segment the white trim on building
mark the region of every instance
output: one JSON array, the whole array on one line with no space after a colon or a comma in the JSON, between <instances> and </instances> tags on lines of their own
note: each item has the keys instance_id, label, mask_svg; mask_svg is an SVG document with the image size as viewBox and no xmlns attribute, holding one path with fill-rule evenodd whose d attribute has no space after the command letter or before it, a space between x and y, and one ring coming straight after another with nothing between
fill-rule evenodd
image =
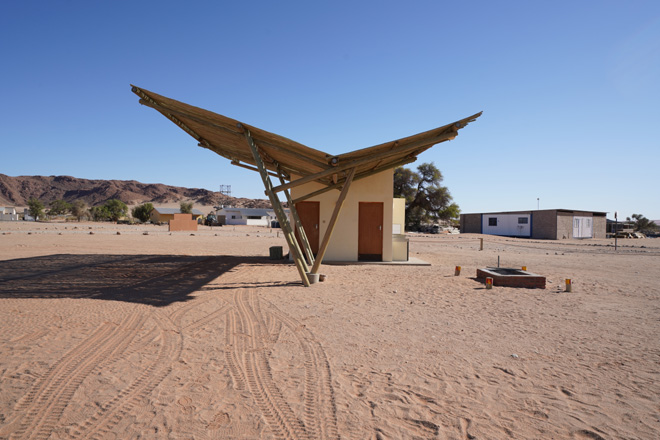
<instances>
[{"instance_id":1,"label":"white trim on building","mask_svg":"<svg viewBox=\"0 0 660 440\"><path fill-rule=\"evenodd\" d=\"M500 213L496 214L484 214L482 218L482 230L484 234L508 236L527 237L531 237L531 215L522 213L518 214L507 214Z\"/></svg>"},{"instance_id":2,"label":"white trim on building","mask_svg":"<svg viewBox=\"0 0 660 440\"><path fill-rule=\"evenodd\" d=\"M229 208L225 207L217 211L216 214L218 218L223 217L226 225L240 225L263 226L271 227L273 223L278 221L275 212L271 209L249 208ZM288 214L289 210L288 209L284 211Z\"/></svg>"}]
</instances>

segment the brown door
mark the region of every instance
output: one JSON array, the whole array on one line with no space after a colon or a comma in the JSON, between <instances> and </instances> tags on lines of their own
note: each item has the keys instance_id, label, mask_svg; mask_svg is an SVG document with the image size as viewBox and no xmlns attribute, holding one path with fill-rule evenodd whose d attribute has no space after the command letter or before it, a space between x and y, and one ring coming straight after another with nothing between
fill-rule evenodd
<instances>
[{"instance_id":1,"label":"brown door","mask_svg":"<svg viewBox=\"0 0 660 440\"><path fill-rule=\"evenodd\" d=\"M320 202L314 202L307 201L303 202L300 202L295 205L297 211L307 238L310 244L310 247L314 255L318 254L319 244L319 233L320 211ZM300 244L300 239L296 231L296 237Z\"/></svg>"},{"instance_id":2,"label":"brown door","mask_svg":"<svg viewBox=\"0 0 660 440\"><path fill-rule=\"evenodd\" d=\"M358 260L377 261L382 261L383 235L383 202L359 202L359 209L358 252Z\"/></svg>"}]
</instances>

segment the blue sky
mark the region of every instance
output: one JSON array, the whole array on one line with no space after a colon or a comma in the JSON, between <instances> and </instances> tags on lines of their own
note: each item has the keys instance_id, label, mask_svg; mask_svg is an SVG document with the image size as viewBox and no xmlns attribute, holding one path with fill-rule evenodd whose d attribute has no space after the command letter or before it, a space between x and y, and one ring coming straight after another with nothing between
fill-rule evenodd
<instances>
[{"instance_id":1,"label":"blue sky","mask_svg":"<svg viewBox=\"0 0 660 440\"><path fill-rule=\"evenodd\" d=\"M234 197L265 198L258 174L230 165L227 160L196 146L196 142L157 112L139 104L130 84L258 126L334 155L421 132L482 111L484 115L461 132L455 141L439 144L420 156L417 163L432 162L442 171L446 185L463 212L561 208L619 212L620 218L637 213L660 220L660 110L660 1L482 1L460 2L426 1L331 1L157 2L25 1L0 2L0 172L9 175L70 175L81 178L133 180L215 190L230 183Z\"/></svg>"}]
</instances>

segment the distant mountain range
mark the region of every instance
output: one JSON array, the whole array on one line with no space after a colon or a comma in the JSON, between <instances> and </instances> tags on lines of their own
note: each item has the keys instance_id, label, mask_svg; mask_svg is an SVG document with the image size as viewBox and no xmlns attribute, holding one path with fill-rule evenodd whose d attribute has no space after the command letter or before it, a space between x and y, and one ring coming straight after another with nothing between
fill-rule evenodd
<instances>
[{"instance_id":1,"label":"distant mountain range","mask_svg":"<svg viewBox=\"0 0 660 440\"><path fill-rule=\"evenodd\" d=\"M148 202L155 205L190 201L197 205L211 206L228 205L236 207L257 208L270 208L270 201L263 199L256 199L236 198L204 189L178 187L161 184L146 184L135 181L107 180L94 180L82 179L69 176L24 176L12 177L0 173L0 206L6 206L25 207L30 198L37 198L46 206L54 200L63 200L70 203L80 199L89 206L99 206L111 199L118 199L129 205L137 205Z\"/></svg>"}]
</instances>

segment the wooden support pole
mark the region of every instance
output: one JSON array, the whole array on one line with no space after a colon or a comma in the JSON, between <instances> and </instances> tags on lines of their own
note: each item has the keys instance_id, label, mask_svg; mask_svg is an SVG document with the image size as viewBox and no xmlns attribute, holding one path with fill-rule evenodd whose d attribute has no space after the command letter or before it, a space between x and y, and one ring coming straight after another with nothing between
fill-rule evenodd
<instances>
[{"instance_id":1,"label":"wooden support pole","mask_svg":"<svg viewBox=\"0 0 660 440\"><path fill-rule=\"evenodd\" d=\"M295 180L283 185L278 186L273 188L273 192L277 192L327 177L337 172L353 168L379 160L403 153L412 153L417 149L432 145L455 138L457 134L454 130L449 132L435 137L431 139L415 142L400 148L397 148L358 159L352 160L327 169L318 173L308 175Z\"/></svg>"},{"instance_id":2,"label":"wooden support pole","mask_svg":"<svg viewBox=\"0 0 660 440\"><path fill-rule=\"evenodd\" d=\"M241 163L241 162L232 160L230 165L232 165L244 168L250 170L259 172L259 169L255 167ZM276 174L270 171L268 171L268 175L274 177L278 177L278 174Z\"/></svg>"},{"instance_id":3,"label":"wooden support pole","mask_svg":"<svg viewBox=\"0 0 660 440\"><path fill-rule=\"evenodd\" d=\"M303 227L297 212L295 205L292 200L289 190L284 191L295 226L297 232L300 239L301 243L300 243L306 255L309 266L314 265L314 256L310 244ZM284 179L278 167L279 177L280 182L284 184Z\"/></svg>"},{"instance_id":4,"label":"wooden support pole","mask_svg":"<svg viewBox=\"0 0 660 440\"><path fill-rule=\"evenodd\" d=\"M316 260L311 270L312 274L318 273L322 261L326 251L340 212L347 195L355 174L357 168L352 168L347 177L342 190L337 201L324 236L317 255Z\"/></svg>"},{"instance_id":5,"label":"wooden support pole","mask_svg":"<svg viewBox=\"0 0 660 440\"><path fill-rule=\"evenodd\" d=\"M411 158L407 158L392 164L389 164L386 166L375 168L368 171L355 176L354 180L359 180L379 173L388 169L394 168L408 164L416 161L416 157ZM294 204L335 189L339 190L345 184L341 182L334 185L331 185L308 194L299 197L293 200Z\"/></svg>"},{"instance_id":6,"label":"wooden support pole","mask_svg":"<svg viewBox=\"0 0 660 440\"><path fill-rule=\"evenodd\" d=\"M272 183L259 153L258 149L251 136L249 130L245 130L245 136L248 144L256 163L266 189L266 193L268 196L284 233L287 243L304 286L309 287L310 283L307 274L309 270L305 262L292 231L290 224L286 215L277 196L272 190Z\"/></svg>"}]
</instances>

